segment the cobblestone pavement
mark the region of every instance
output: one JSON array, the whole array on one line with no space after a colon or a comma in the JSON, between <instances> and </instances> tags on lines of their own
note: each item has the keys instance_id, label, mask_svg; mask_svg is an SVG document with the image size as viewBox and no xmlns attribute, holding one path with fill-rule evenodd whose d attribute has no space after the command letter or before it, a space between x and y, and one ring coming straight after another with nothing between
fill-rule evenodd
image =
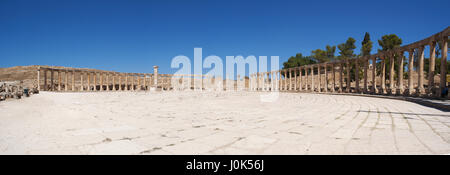
<instances>
[{"instance_id":1,"label":"cobblestone pavement","mask_svg":"<svg viewBox=\"0 0 450 175\"><path fill-rule=\"evenodd\" d=\"M192 92L119 92L75 93L62 93L42 92L41 94L19 100L9 100L0 102L0 154L450 154L450 113L405 101L379 98L299 93L281 93L275 102L260 102L261 93L253 92L204 93Z\"/></svg>"}]
</instances>

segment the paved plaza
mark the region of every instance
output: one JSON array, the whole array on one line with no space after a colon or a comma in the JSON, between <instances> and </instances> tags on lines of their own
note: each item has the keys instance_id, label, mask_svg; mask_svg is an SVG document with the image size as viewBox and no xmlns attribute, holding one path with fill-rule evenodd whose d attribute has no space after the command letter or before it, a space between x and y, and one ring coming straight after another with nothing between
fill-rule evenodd
<instances>
[{"instance_id":1,"label":"paved plaza","mask_svg":"<svg viewBox=\"0 0 450 175\"><path fill-rule=\"evenodd\" d=\"M262 92L172 92L97 92L73 93L45 92L19 100L10 99L0 102L0 154L450 154L450 113L406 101L390 99L339 95L299 93L278 93L279 97L273 101L261 101Z\"/></svg>"}]
</instances>

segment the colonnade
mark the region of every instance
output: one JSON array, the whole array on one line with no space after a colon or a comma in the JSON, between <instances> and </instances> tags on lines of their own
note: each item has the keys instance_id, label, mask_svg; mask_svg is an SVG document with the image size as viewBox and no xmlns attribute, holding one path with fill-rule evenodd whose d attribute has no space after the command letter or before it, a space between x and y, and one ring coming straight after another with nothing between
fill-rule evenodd
<instances>
[{"instance_id":1,"label":"colonnade","mask_svg":"<svg viewBox=\"0 0 450 175\"><path fill-rule=\"evenodd\" d=\"M446 28L445 30L432 36L417 42L387 51L367 56L317 64L308 65L268 72L262 72L250 74L250 90L257 91L298 91L321 92L361 93L399 95L434 96L441 96L447 90L447 69L448 37L450 33L450 28ZM437 44L440 44L441 51L440 68L440 72L436 72L436 50ZM429 48L429 68L424 68L424 52L427 45ZM405 58L408 62L407 73L405 76L404 68ZM427 74L425 74L424 69L428 69ZM417 62L418 66L414 66ZM436 79L436 75L440 77Z\"/></svg>"}]
</instances>

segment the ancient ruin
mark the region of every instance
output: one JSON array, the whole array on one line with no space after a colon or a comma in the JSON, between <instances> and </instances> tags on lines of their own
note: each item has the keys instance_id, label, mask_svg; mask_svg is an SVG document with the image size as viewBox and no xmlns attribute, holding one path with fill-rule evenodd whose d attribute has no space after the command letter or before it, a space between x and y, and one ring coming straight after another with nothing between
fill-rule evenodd
<instances>
[{"instance_id":1,"label":"ancient ruin","mask_svg":"<svg viewBox=\"0 0 450 175\"><path fill-rule=\"evenodd\" d=\"M238 77L237 81L244 81L244 87L237 87L240 83L231 80L233 90L224 85L224 90L274 91L307 92L330 93L354 93L432 97L441 97L447 87L447 69L448 37L450 33L450 27L442 31L420 41L400 47L390 51L381 52L368 56L339 61L329 62L267 72L252 73L248 79ZM37 89L45 91L128 91L141 90L145 91L153 89L171 90L178 89L172 85L172 78L177 77L182 83L190 82L186 89L194 89L194 81L201 81L201 89L208 89L204 82L212 78L205 75L186 75L158 74L158 66L154 66L154 73L125 73L105 71L98 72L75 69L61 69L46 67L39 67L37 71ZM436 58L435 51L437 42L442 43L441 65L440 72L435 72L435 62ZM427 76L424 72L424 50L427 45L430 50L430 62ZM418 68L414 70L414 64L408 64L408 74L410 78L405 78L403 64L407 58L409 63L414 63L414 57L418 58ZM381 69L378 74L377 67L373 65L378 62L381 62ZM355 77L352 81L350 71L354 67ZM389 68L386 67L386 59L391 63ZM386 68L389 72L389 77L386 81ZM395 66L399 68L395 72ZM361 70L363 74L360 79Z\"/></svg>"}]
</instances>

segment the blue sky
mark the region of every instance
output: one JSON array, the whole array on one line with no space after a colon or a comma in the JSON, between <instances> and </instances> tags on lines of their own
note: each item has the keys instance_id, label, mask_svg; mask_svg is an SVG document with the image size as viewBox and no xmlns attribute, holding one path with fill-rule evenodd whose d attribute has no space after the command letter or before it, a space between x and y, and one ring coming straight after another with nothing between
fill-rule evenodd
<instances>
[{"instance_id":1,"label":"blue sky","mask_svg":"<svg viewBox=\"0 0 450 175\"><path fill-rule=\"evenodd\" d=\"M394 0L358 1L269 1L262 0L238 1L184 1L104 0L100 1L90 0L0 0L0 67L8 67L22 65L48 65L93 68L125 72L152 72L152 65L159 65L161 73L172 73L177 70L170 68L171 59L178 55L187 55L193 60L194 47L203 47L203 57L213 54L224 58L229 55L280 56L280 64L296 53L310 55L312 49L324 49L327 44L334 45L344 42L350 36L357 40L356 54L360 52L360 46L365 32L369 32L374 43L373 54L379 47L376 40L387 34L396 34L403 39L403 43L407 44L427 37L448 27L450 23L449 0L422 0L398 1Z\"/></svg>"}]
</instances>

